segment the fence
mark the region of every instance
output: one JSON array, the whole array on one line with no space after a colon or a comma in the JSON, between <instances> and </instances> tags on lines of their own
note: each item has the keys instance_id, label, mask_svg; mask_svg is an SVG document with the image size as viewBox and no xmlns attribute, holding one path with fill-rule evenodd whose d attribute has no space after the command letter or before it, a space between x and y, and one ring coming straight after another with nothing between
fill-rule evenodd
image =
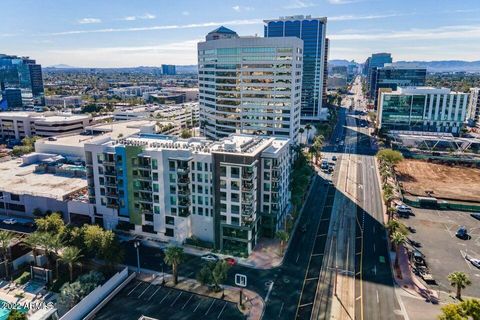
<instances>
[{"instance_id":1,"label":"fence","mask_svg":"<svg viewBox=\"0 0 480 320\"><path fill-rule=\"evenodd\" d=\"M454 210L459 211L476 212L480 212L480 204L464 204L451 202L444 200L437 201L428 203L420 201L419 199L415 200L410 198L404 197L403 200L404 203L410 206L418 208L434 208L440 210Z\"/></svg>"},{"instance_id":2,"label":"fence","mask_svg":"<svg viewBox=\"0 0 480 320\"><path fill-rule=\"evenodd\" d=\"M112 277L104 284L96 288L76 305L60 318L60 320L79 320L84 319L85 316L108 296L114 290L125 281L128 277L128 269L126 266L122 271L117 273Z\"/></svg>"}]
</instances>

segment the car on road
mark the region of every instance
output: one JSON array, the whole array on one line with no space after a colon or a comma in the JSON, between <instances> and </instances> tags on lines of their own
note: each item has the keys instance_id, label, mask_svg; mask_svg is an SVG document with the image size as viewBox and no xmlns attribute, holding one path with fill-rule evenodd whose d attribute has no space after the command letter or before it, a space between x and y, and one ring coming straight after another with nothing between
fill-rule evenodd
<instances>
[{"instance_id":1,"label":"car on road","mask_svg":"<svg viewBox=\"0 0 480 320\"><path fill-rule=\"evenodd\" d=\"M471 264L478 268L480 268L480 259L470 259L469 262L470 260Z\"/></svg>"},{"instance_id":2,"label":"car on road","mask_svg":"<svg viewBox=\"0 0 480 320\"><path fill-rule=\"evenodd\" d=\"M408 239L409 243L414 247L419 248L422 246L420 242L410 239Z\"/></svg>"},{"instance_id":3,"label":"car on road","mask_svg":"<svg viewBox=\"0 0 480 320\"><path fill-rule=\"evenodd\" d=\"M412 209L410 207L403 204L399 205L397 205L396 208L397 211L410 212L408 213L412 212Z\"/></svg>"},{"instance_id":4,"label":"car on road","mask_svg":"<svg viewBox=\"0 0 480 320\"><path fill-rule=\"evenodd\" d=\"M332 161L337 161L337 157L336 156L332 156Z\"/></svg>"},{"instance_id":5,"label":"car on road","mask_svg":"<svg viewBox=\"0 0 480 320\"><path fill-rule=\"evenodd\" d=\"M217 262L219 259L219 257L213 254L209 253L210 254L206 254L201 257L202 260L210 262Z\"/></svg>"},{"instance_id":6,"label":"car on road","mask_svg":"<svg viewBox=\"0 0 480 320\"><path fill-rule=\"evenodd\" d=\"M475 219L480 220L480 213L472 213L471 216L472 217Z\"/></svg>"},{"instance_id":7,"label":"car on road","mask_svg":"<svg viewBox=\"0 0 480 320\"><path fill-rule=\"evenodd\" d=\"M230 257L227 257L223 260L226 261L228 265L233 266L236 264L236 260L234 258Z\"/></svg>"},{"instance_id":8,"label":"car on road","mask_svg":"<svg viewBox=\"0 0 480 320\"><path fill-rule=\"evenodd\" d=\"M408 226L407 229L410 233L416 233L416 229L414 227Z\"/></svg>"},{"instance_id":9,"label":"car on road","mask_svg":"<svg viewBox=\"0 0 480 320\"><path fill-rule=\"evenodd\" d=\"M467 229L465 226L461 226L457 231L455 235L459 238L463 240L465 240L469 239L469 237Z\"/></svg>"},{"instance_id":10,"label":"car on road","mask_svg":"<svg viewBox=\"0 0 480 320\"><path fill-rule=\"evenodd\" d=\"M7 218L9 219L5 219L2 221L4 224L15 225L17 222L17 220L12 218Z\"/></svg>"}]
</instances>

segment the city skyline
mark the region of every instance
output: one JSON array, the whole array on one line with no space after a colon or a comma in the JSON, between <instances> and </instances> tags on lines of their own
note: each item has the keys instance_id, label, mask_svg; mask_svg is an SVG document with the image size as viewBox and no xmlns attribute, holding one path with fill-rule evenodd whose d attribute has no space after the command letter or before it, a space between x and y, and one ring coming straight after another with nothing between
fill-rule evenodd
<instances>
[{"instance_id":1,"label":"city skyline","mask_svg":"<svg viewBox=\"0 0 480 320\"><path fill-rule=\"evenodd\" d=\"M0 36L4 44L0 51L7 54L17 54L34 57L44 66L63 64L81 67L159 66L163 64L197 64L196 45L208 32L222 25L236 30L239 35L263 35L263 20L301 14L328 18L327 37L331 39L329 59L353 59L361 63L373 52L391 51L394 60L478 60L477 55L480 45L471 42L480 38L480 21L474 1L464 1L460 4L452 1L444 1L440 7L434 0L421 2L405 1L401 4L378 0L267 1L260 3L252 1L210 1L208 8L215 6L216 10L207 10L205 4L189 1L174 3L162 1L141 1L130 4L122 0L114 7L104 3L87 0L79 4L72 2L44 1L40 4L34 1L17 2L8 0L2 4L2 10L5 14L0 25L2 31Z\"/></svg>"}]
</instances>

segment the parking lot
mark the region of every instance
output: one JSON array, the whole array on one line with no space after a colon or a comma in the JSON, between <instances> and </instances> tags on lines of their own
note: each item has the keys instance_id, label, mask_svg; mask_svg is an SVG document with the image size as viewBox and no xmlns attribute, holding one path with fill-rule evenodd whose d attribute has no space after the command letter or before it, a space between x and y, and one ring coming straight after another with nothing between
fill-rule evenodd
<instances>
[{"instance_id":1,"label":"parking lot","mask_svg":"<svg viewBox=\"0 0 480 320\"><path fill-rule=\"evenodd\" d=\"M138 320L142 315L158 319L167 319L171 320L190 319L245 319L235 304L223 300L206 297L188 292L156 285L146 282L134 280L119 292L95 317L95 319L108 320L124 319L129 320Z\"/></svg>"},{"instance_id":2,"label":"parking lot","mask_svg":"<svg viewBox=\"0 0 480 320\"><path fill-rule=\"evenodd\" d=\"M472 285L463 290L465 295L470 296L480 297L480 270L465 259L465 256L480 259L480 221L475 219L467 212L414 209L415 216L402 220L407 226L411 226L416 229L416 233L410 234L409 238L421 243L419 250L426 256L426 260L431 273L437 284L430 287L434 290L455 291L447 279L448 274L455 271L461 271L466 273L472 281ZM465 226L470 234L471 238L467 240L461 240L454 235L460 226Z\"/></svg>"}]
</instances>

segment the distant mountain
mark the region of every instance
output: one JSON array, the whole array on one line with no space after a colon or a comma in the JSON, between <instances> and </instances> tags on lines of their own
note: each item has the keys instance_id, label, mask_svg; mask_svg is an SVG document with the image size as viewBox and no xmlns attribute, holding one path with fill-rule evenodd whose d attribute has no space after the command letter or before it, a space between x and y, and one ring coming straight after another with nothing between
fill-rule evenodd
<instances>
[{"instance_id":1,"label":"distant mountain","mask_svg":"<svg viewBox=\"0 0 480 320\"><path fill-rule=\"evenodd\" d=\"M480 61L473 61L449 60L444 61L398 61L393 63L394 65L401 66L412 66L423 67L427 68L427 72L464 72L475 73L480 72Z\"/></svg>"},{"instance_id":2,"label":"distant mountain","mask_svg":"<svg viewBox=\"0 0 480 320\"><path fill-rule=\"evenodd\" d=\"M47 66L46 68L63 69L67 69L78 68L76 67L65 64L55 64L57 65Z\"/></svg>"}]
</instances>

